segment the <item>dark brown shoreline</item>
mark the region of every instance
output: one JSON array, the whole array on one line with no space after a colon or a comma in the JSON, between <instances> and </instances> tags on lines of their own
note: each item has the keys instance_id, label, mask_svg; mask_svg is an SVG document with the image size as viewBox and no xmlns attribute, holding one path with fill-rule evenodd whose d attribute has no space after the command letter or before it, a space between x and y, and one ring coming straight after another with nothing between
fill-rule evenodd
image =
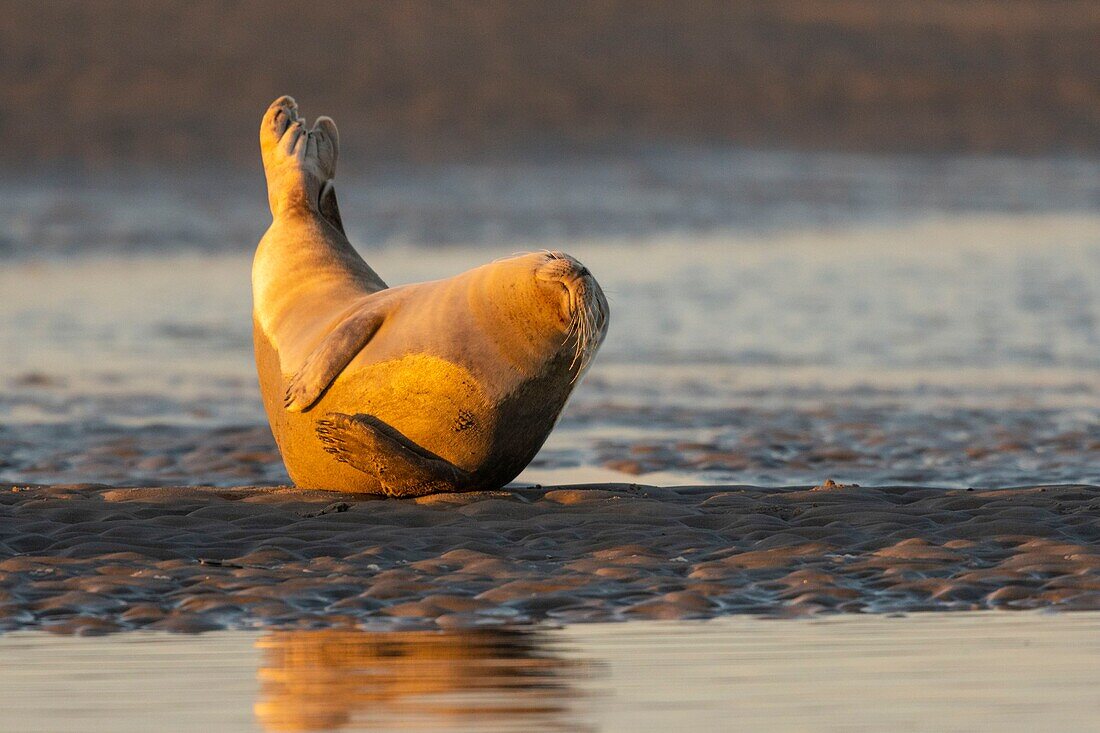
<instances>
[{"instance_id":1,"label":"dark brown shoreline","mask_svg":"<svg viewBox=\"0 0 1100 733\"><path fill-rule=\"evenodd\" d=\"M0 85L5 95L0 136L21 142L0 150L5 162L83 161L88 164L127 161L201 165L202 161L229 161L252 167L258 162L254 136L261 112L274 97L290 92L309 108L334 116L342 127L346 159L395 156L420 161L474 156L517 149L599 149L603 146L657 141L730 143L750 147L872 151L1060 153L1100 151L1100 57L1095 53L1100 7L1089 0L924 0L912 4L883 0L773 0L668 2L623 0L396 3L312 2L308 14L276 13L264 2L160 4L121 0L91 4L56 0L34 3L0 2Z\"/></svg>"}]
</instances>

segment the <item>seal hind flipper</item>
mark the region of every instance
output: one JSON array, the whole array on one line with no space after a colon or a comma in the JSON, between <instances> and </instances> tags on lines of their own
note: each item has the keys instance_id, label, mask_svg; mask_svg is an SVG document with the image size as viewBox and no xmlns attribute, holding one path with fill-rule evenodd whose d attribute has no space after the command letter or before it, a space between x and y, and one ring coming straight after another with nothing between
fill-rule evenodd
<instances>
[{"instance_id":1,"label":"seal hind flipper","mask_svg":"<svg viewBox=\"0 0 1100 733\"><path fill-rule=\"evenodd\" d=\"M322 217L336 228L341 234L346 235L337 203L333 181L335 174L339 148L339 134L334 121L326 116L318 117L310 134L316 145L316 153L321 174L328 177L321 186L318 202L318 210Z\"/></svg>"},{"instance_id":2,"label":"seal hind flipper","mask_svg":"<svg viewBox=\"0 0 1100 733\"><path fill-rule=\"evenodd\" d=\"M312 406L358 353L364 348L385 319L385 313L374 303L369 303L354 311L329 333L306 359L297 371L289 378L284 394L284 405L289 412L301 412Z\"/></svg>"},{"instance_id":3,"label":"seal hind flipper","mask_svg":"<svg viewBox=\"0 0 1100 733\"><path fill-rule=\"evenodd\" d=\"M286 208L314 209L343 234L344 230L335 203L332 181L335 177L339 148L339 135L334 120L324 116L317 118L312 128L306 128L306 120L300 117L296 102L290 96L283 96L272 103L262 121L260 134L261 152L268 184L269 203L274 216Z\"/></svg>"},{"instance_id":4,"label":"seal hind flipper","mask_svg":"<svg viewBox=\"0 0 1100 733\"><path fill-rule=\"evenodd\" d=\"M416 496L435 492L461 490L468 487L472 480L469 473L416 444L390 425L371 415L359 414L353 416L340 413L330 413L326 418L318 421L316 431L325 449L338 460L377 478L384 491L391 496Z\"/></svg>"},{"instance_id":5,"label":"seal hind flipper","mask_svg":"<svg viewBox=\"0 0 1100 733\"><path fill-rule=\"evenodd\" d=\"M325 181L330 181L335 178L339 147L339 133L334 121L326 116L321 116L316 119L310 134L310 142L316 146L307 150L307 155L315 155L319 174Z\"/></svg>"},{"instance_id":6,"label":"seal hind flipper","mask_svg":"<svg viewBox=\"0 0 1100 733\"><path fill-rule=\"evenodd\" d=\"M319 212L323 218L342 234L346 237L346 232L345 232L337 202L333 183L330 179L323 184L319 200Z\"/></svg>"}]
</instances>

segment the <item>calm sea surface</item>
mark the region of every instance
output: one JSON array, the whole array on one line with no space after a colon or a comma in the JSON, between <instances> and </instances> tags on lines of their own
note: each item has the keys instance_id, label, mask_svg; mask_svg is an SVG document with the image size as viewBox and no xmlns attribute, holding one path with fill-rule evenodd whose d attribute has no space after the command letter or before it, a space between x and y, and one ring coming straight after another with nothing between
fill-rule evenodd
<instances>
[{"instance_id":1,"label":"calm sea surface","mask_svg":"<svg viewBox=\"0 0 1100 733\"><path fill-rule=\"evenodd\" d=\"M639 622L520 631L414 632L312 631L286 632L212 632L198 637L145 632L98 638L60 637L24 632L0 636L0 731L70 733L174 731L599 731L603 733L682 730L701 731L1100 731L1100 697L1094 674L1100 659L1100 617L1093 613L1045 616L1030 613L920 614L906 618L842 616L820 621L760 620L742 617L706 622Z\"/></svg>"}]
</instances>

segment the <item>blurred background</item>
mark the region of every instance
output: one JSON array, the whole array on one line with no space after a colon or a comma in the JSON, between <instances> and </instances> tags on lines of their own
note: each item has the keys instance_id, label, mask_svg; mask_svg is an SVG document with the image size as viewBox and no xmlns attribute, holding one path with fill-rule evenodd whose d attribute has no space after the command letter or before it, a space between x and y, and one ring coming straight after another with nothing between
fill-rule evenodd
<instances>
[{"instance_id":1,"label":"blurred background","mask_svg":"<svg viewBox=\"0 0 1100 733\"><path fill-rule=\"evenodd\" d=\"M1 254L34 255L176 247L248 249L263 229L253 206L264 198L255 135L265 105L281 94L294 94L308 115L328 114L338 120L343 138L341 174L360 242L416 244L617 235L827 222L869 212L891 216L929 210L1092 209L1100 196L1093 159L1100 148L1100 7L1089 0L821 0L493 2L312 2L293 12L262 2L0 2L0 116Z\"/></svg>"},{"instance_id":2,"label":"blurred background","mask_svg":"<svg viewBox=\"0 0 1100 733\"><path fill-rule=\"evenodd\" d=\"M286 480L271 447L253 381L249 327L249 254L269 222L256 139L259 119L272 98L291 93L309 117L330 114L342 130L338 192L351 239L390 283L445 276L519 249L562 248L585 260L610 293L613 327L596 366L527 479L787 483L825 479L996 485L1046 480L1099 481L1100 399L1100 5L1090 0L859 0L309 3L298 7L259 2L42 2L0 2L0 332L0 476L11 480L236 483Z\"/></svg>"},{"instance_id":3,"label":"blurred background","mask_svg":"<svg viewBox=\"0 0 1100 733\"><path fill-rule=\"evenodd\" d=\"M292 90L304 105L333 115L348 132L347 154L360 158L431 161L516 153L553 154L669 142L866 152L1090 153L1100 147L1100 9L1090 0L920 0L903 4L876 0L758 0L669 2L633 0L348 3L323 1L279 9L266 2L61 2L35 2L4 2L0 24L0 79L6 96L0 131L9 142L0 153L8 164L117 168L123 165L254 166L257 114L272 98Z\"/></svg>"}]
</instances>

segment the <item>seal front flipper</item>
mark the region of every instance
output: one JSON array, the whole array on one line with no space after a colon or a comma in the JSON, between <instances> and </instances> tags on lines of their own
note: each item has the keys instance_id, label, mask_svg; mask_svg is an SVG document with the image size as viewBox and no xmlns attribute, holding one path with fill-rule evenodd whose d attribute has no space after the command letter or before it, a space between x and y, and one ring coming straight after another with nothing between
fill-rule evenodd
<instances>
[{"instance_id":1,"label":"seal front flipper","mask_svg":"<svg viewBox=\"0 0 1100 733\"><path fill-rule=\"evenodd\" d=\"M318 421L316 431L325 449L338 460L377 478L384 491L391 496L417 496L434 492L462 490L470 486L471 478L469 473L414 443L396 429L375 417L364 414L351 416L339 413L330 413L326 418Z\"/></svg>"},{"instance_id":2,"label":"seal front flipper","mask_svg":"<svg viewBox=\"0 0 1100 733\"><path fill-rule=\"evenodd\" d=\"M312 406L343 370L370 340L385 319L385 311L374 302L369 302L351 313L325 337L288 381L284 394L284 405L289 412L301 412Z\"/></svg>"}]
</instances>

